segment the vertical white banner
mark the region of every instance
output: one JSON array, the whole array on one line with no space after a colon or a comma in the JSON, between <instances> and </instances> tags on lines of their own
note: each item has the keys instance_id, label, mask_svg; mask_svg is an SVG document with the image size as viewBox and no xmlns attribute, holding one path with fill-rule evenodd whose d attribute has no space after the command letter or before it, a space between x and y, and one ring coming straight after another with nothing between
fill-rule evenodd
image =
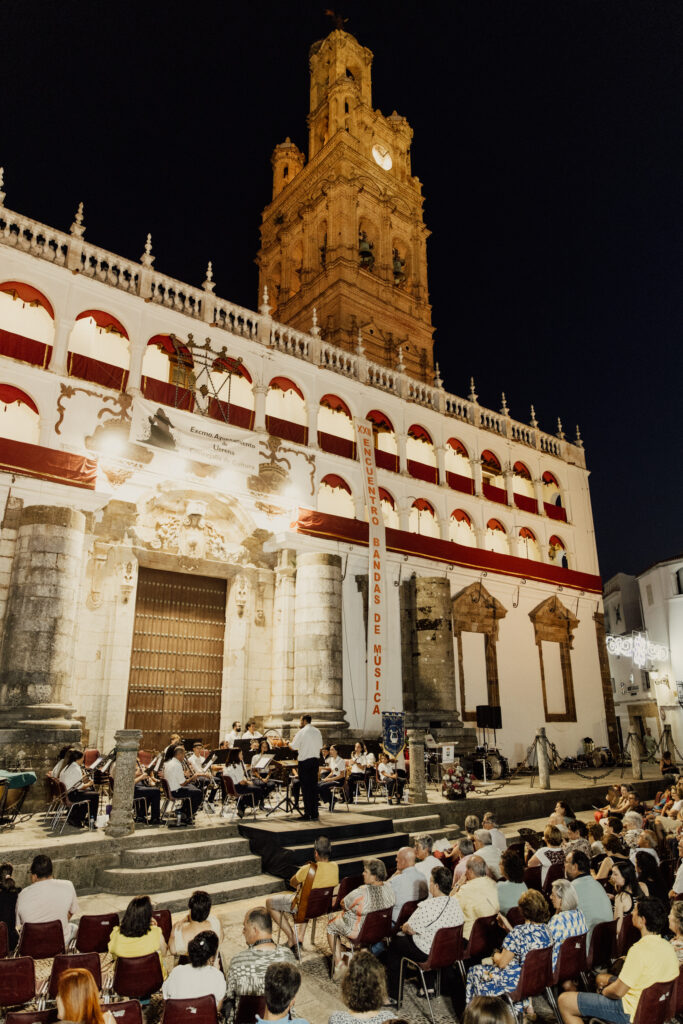
<instances>
[{"instance_id":1,"label":"vertical white banner","mask_svg":"<svg viewBox=\"0 0 683 1024\"><path fill-rule=\"evenodd\" d=\"M386 542L375 460L372 425L369 420L355 419L358 454L362 470L364 494L368 511L369 529L368 615L367 636L367 694L365 720L365 729L381 729L381 707L386 695L387 649L386 644L387 627L386 558Z\"/></svg>"}]
</instances>

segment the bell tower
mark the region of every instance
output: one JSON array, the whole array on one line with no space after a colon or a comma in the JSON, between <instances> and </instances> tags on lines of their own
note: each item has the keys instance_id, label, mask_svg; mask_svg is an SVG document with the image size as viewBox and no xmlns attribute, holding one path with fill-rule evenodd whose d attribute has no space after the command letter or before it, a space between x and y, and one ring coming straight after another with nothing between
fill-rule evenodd
<instances>
[{"instance_id":1,"label":"bell tower","mask_svg":"<svg viewBox=\"0 0 683 1024\"><path fill-rule=\"evenodd\" d=\"M371 79L372 53L347 32L337 28L310 48L310 95L308 160L289 138L273 152L273 198L262 214L259 266L259 303L266 285L274 318L303 331L309 331L315 306L323 338L350 351L357 350L360 338L367 358L394 369L403 364L410 375L430 383L433 377L433 334L427 284L426 240L429 234L423 220L421 182L410 173L410 147L413 133L405 118L394 112L388 118L372 108Z\"/></svg>"}]
</instances>

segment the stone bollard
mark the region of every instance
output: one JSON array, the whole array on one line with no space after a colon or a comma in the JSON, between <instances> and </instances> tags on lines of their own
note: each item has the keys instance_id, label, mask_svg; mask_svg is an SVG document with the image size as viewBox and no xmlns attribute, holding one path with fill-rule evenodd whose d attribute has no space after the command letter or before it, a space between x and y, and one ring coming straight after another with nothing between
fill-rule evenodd
<instances>
[{"instance_id":1,"label":"stone bollard","mask_svg":"<svg viewBox=\"0 0 683 1024\"><path fill-rule=\"evenodd\" d=\"M410 777L409 790L409 803L414 804L427 803L426 779L424 758L425 740L425 734L423 730L415 729L408 729Z\"/></svg>"},{"instance_id":2,"label":"stone bollard","mask_svg":"<svg viewBox=\"0 0 683 1024\"><path fill-rule=\"evenodd\" d=\"M541 789L549 790L551 788L550 783L550 769L547 748L547 742L544 727L539 727L536 738L536 745L538 762L539 780L539 784Z\"/></svg>"},{"instance_id":3,"label":"stone bollard","mask_svg":"<svg viewBox=\"0 0 683 1024\"><path fill-rule=\"evenodd\" d=\"M115 733L116 755L115 783L112 798L112 809L109 821L105 831L111 838L121 838L134 832L133 807L134 789L137 755L143 731L137 729L120 730Z\"/></svg>"},{"instance_id":4,"label":"stone bollard","mask_svg":"<svg viewBox=\"0 0 683 1024\"><path fill-rule=\"evenodd\" d=\"M632 764L632 777L637 780L641 780L643 778L640 741L639 737L633 732L630 738L630 749Z\"/></svg>"}]
</instances>

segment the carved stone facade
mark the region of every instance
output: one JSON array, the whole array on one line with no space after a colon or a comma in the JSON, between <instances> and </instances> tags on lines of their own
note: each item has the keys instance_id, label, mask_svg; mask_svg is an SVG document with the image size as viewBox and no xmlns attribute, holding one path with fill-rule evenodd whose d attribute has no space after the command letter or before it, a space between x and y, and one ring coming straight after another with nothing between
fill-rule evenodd
<instances>
[{"instance_id":1,"label":"carved stone facade","mask_svg":"<svg viewBox=\"0 0 683 1024\"><path fill-rule=\"evenodd\" d=\"M497 647L499 636L499 623L507 614L505 607L484 588L481 582L468 585L452 598L453 628L456 645L461 715L464 721L476 721L476 708L468 698L463 639L463 633L483 634L486 687L485 700L483 694L479 694L482 703L500 706L501 702L498 670Z\"/></svg>"}]
</instances>

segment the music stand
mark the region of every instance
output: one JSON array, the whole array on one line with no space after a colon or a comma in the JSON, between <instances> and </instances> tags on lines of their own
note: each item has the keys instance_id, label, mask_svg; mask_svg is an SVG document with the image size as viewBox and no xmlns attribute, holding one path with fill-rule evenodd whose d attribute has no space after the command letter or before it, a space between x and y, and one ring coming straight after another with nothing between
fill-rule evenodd
<instances>
[{"instance_id":1,"label":"music stand","mask_svg":"<svg viewBox=\"0 0 683 1024\"><path fill-rule=\"evenodd\" d=\"M292 780L291 774L287 771L287 780L284 786L284 794L278 802L266 812L266 818L276 811L284 804L286 813L288 814L295 810L302 818L305 812L296 807L291 796L290 791ZM273 753L276 761L280 761L298 760L298 752L292 748L286 747L274 748Z\"/></svg>"}]
</instances>

